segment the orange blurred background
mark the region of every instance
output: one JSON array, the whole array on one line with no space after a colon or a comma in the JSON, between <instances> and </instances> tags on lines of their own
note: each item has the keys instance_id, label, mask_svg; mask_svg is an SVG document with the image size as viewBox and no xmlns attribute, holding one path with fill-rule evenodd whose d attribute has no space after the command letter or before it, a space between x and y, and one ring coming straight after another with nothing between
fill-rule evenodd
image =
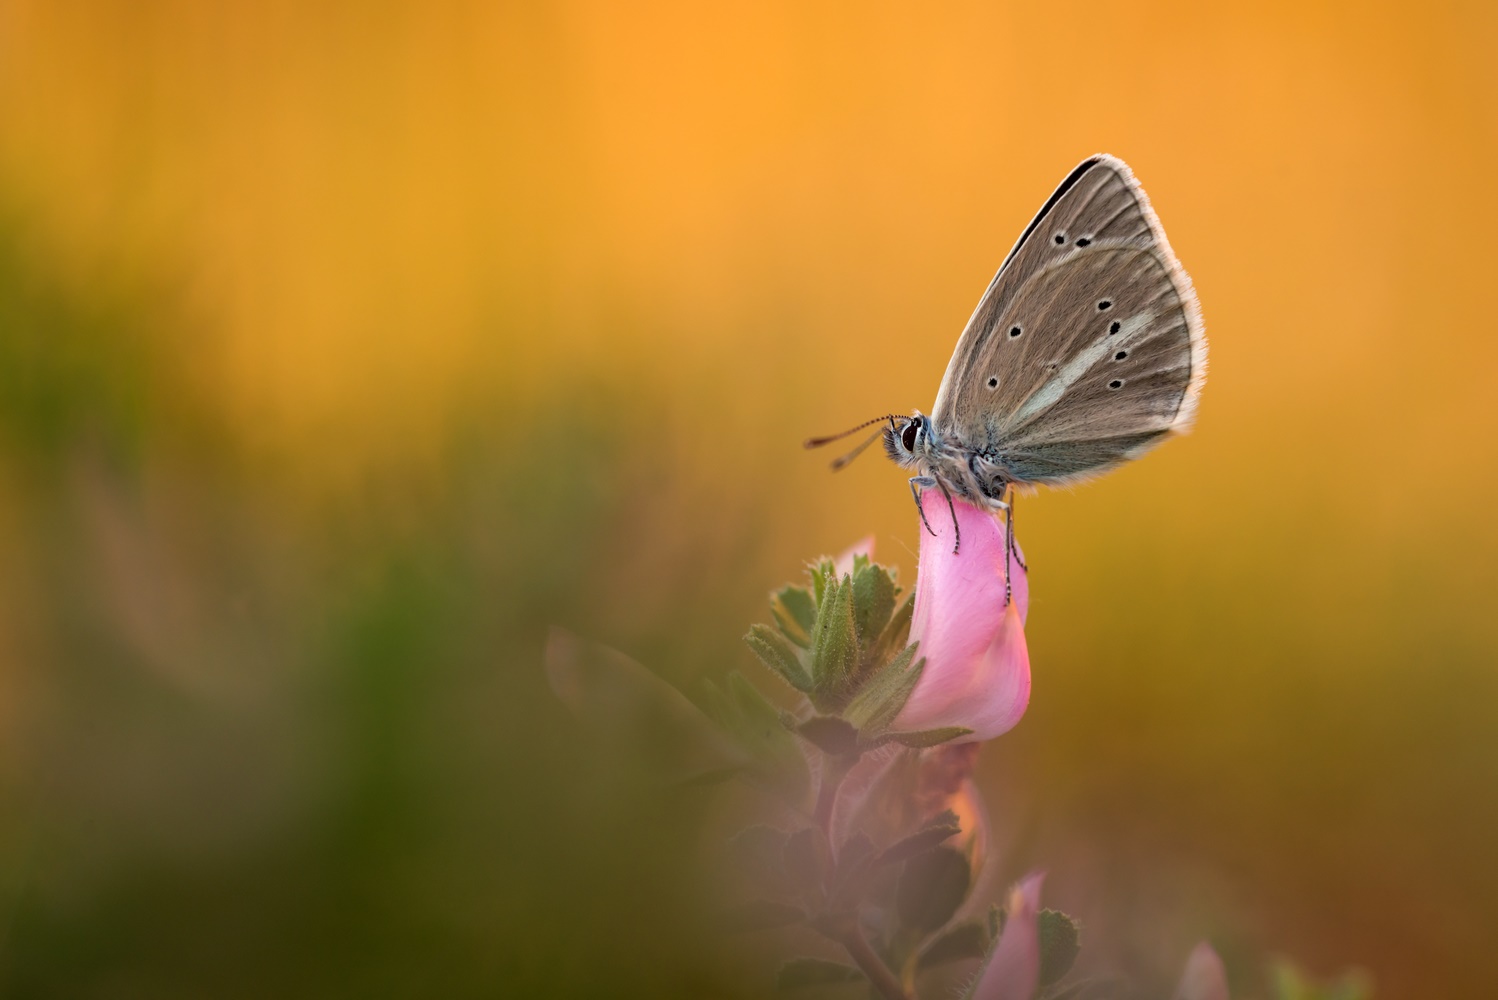
<instances>
[{"instance_id":1,"label":"orange blurred background","mask_svg":"<svg viewBox=\"0 0 1498 1000\"><path fill-rule=\"evenodd\" d=\"M872 457L834 478L799 441L890 410L929 409L956 336L991 274L1034 211L1077 160L1102 150L1124 157L1144 184L1200 294L1212 368L1195 433L1094 484L1022 501L1018 522L1032 569L1033 706L1021 727L986 750L981 775L1019 871L1049 868L1048 901L1083 918L1090 960L1163 985L1198 938L1221 946L1241 996L1256 995L1263 955L1287 953L1321 976L1353 964L1372 971L1381 997L1482 996L1498 984L1488 949L1498 925L1498 530L1487 508L1498 477L1498 341L1490 335L1498 205L1487 183L1498 140L1498 8L1483 3L1217 6L1181 3L895 5L0 3L0 981L13 996L370 995L733 995L662 934L625 912L671 859L608 797L539 674L540 641L552 621L620 647L682 685L752 662L737 638L805 559L875 532L882 556L913 574L917 527L902 474Z\"/></svg>"}]
</instances>

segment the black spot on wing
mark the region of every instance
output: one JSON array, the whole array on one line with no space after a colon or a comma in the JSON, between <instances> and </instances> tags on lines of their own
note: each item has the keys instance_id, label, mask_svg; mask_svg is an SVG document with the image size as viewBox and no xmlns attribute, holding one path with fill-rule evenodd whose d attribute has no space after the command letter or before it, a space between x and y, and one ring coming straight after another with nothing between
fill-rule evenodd
<instances>
[{"instance_id":1,"label":"black spot on wing","mask_svg":"<svg viewBox=\"0 0 1498 1000\"><path fill-rule=\"evenodd\" d=\"M1026 228L1010 253L1005 259L1000 269L1000 273L1022 246L1024 246L1042 219L1044 219L1060 199L1079 182L1084 175L1101 161L1096 158L1090 158L1077 166L1072 172L1055 190ZM1066 241L1063 234L1059 242Z\"/></svg>"}]
</instances>

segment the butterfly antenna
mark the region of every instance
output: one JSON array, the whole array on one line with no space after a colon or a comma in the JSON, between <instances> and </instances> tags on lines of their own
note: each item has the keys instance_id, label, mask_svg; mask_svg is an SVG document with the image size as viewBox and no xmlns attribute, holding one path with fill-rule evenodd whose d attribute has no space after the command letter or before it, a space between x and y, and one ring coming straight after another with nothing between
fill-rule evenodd
<instances>
[{"instance_id":1,"label":"butterfly antenna","mask_svg":"<svg viewBox=\"0 0 1498 1000\"><path fill-rule=\"evenodd\" d=\"M848 436L875 424L889 421L909 419L903 416L891 414L872 419L838 434L824 437L810 438L804 442L804 447L808 449L817 448Z\"/></svg>"},{"instance_id":2,"label":"butterfly antenna","mask_svg":"<svg viewBox=\"0 0 1498 1000\"><path fill-rule=\"evenodd\" d=\"M884 429L882 428L851 451L835 460L831 464L832 471L838 471L848 465L884 434Z\"/></svg>"}]
</instances>

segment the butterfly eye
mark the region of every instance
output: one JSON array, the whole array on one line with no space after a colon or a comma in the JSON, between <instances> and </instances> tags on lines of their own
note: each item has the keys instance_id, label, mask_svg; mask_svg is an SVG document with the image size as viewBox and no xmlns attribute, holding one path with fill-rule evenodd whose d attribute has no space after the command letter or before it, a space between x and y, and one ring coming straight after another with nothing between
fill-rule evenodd
<instances>
[{"instance_id":1,"label":"butterfly eye","mask_svg":"<svg viewBox=\"0 0 1498 1000\"><path fill-rule=\"evenodd\" d=\"M901 441L906 451L913 451L915 446L917 434L917 424L913 421L906 424L901 433Z\"/></svg>"}]
</instances>

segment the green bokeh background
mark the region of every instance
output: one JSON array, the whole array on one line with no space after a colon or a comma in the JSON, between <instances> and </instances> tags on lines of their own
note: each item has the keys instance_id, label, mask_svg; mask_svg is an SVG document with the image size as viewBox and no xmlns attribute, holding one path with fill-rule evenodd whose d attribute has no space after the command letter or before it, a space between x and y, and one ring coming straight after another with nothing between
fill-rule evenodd
<instances>
[{"instance_id":1,"label":"green bokeh background","mask_svg":"<svg viewBox=\"0 0 1498 1000\"><path fill-rule=\"evenodd\" d=\"M1022 501L1018 524L1032 567L1033 706L1020 727L987 749L979 772L1009 869L1048 868L1047 899L1084 919L1088 961L1164 985L1199 938L1220 946L1242 995L1253 995L1264 955L1291 954L1318 975L1358 964L1388 997L1481 996L1492 990L1498 888L1498 533L1489 509L1498 472L1492 166L1498 143L1498 20L1491 5L1275 3L1234 10L1183 4L844 6L256 4L0 2L0 995L29 997L757 995L689 917L701 896L658 802L636 799L545 689L540 649L553 622L621 648L683 686L753 662L738 638L803 560L874 533L881 557L914 572L917 526L901 474L872 456L834 478L798 441L890 409L929 408L953 342L990 273L1053 184L1099 149L1127 158L1147 187L1202 298L1213 365L1195 433L1092 485Z\"/></svg>"}]
</instances>

